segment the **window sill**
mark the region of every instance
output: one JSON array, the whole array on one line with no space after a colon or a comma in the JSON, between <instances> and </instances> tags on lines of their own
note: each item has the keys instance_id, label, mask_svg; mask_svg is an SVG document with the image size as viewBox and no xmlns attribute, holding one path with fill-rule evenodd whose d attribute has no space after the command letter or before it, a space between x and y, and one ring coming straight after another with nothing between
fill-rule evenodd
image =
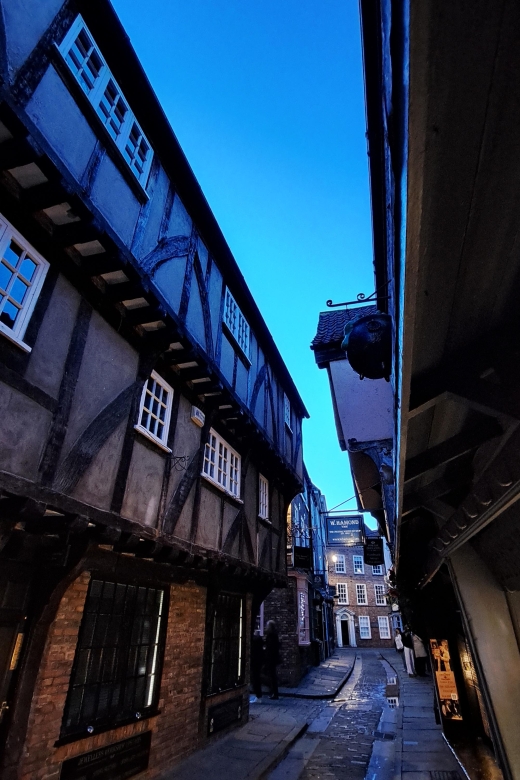
<instances>
[{"instance_id":1,"label":"window sill","mask_svg":"<svg viewBox=\"0 0 520 780\"><path fill-rule=\"evenodd\" d=\"M134 429L153 443L159 448L165 452L169 454L173 451L161 442L148 431L144 428L137 424L134 425Z\"/></svg>"},{"instance_id":2,"label":"window sill","mask_svg":"<svg viewBox=\"0 0 520 780\"><path fill-rule=\"evenodd\" d=\"M4 324L0 322L0 333L10 341L24 351L24 352L29 353L32 351L32 347L26 344L19 338L15 336L13 332L8 329Z\"/></svg>"},{"instance_id":3,"label":"window sill","mask_svg":"<svg viewBox=\"0 0 520 780\"><path fill-rule=\"evenodd\" d=\"M258 519L263 523L268 524L266 525L272 526L272 522L269 518L258 515Z\"/></svg>"},{"instance_id":4,"label":"window sill","mask_svg":"<svg viewBox=\"0 0 520 780\"><path fill-rule=\"evenodd\" d=\"M223 487L217 482L203 472L201 472L200 476L211 485L229 498L233 500L242 506L244 504L243 500L239 498L232 493L227 490Z\"/></svg>"}]
</instances>

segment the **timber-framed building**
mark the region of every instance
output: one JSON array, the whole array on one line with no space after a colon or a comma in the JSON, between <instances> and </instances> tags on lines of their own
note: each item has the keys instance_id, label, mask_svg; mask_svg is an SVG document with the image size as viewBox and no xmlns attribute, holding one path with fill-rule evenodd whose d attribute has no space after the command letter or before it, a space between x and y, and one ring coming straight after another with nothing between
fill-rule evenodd
<instances>
[{"instance_id":1,"label":"timber-framed building","mask_svg":"<svg viewBox=\"0 0 520 780\"><path fill-rule=\"evenodd\" d=\"M24 4L3 0L0 5L0 404L0 737L2 778L75 776L82 761L125 765L144 778L156 776L217 732L247 718L249 636L256 611L273 586L285 583L286 557L285 520L289 503L303 488L301 423L307 412L273 340L118 19L108 0L37 0Z\"/></svg>"}]
</instances>

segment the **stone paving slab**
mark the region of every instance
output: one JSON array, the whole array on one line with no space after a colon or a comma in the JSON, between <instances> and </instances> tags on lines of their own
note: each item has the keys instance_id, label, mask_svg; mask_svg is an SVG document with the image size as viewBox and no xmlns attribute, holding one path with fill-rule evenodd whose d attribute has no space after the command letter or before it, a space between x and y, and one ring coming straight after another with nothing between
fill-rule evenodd
<instances>
[{"instance_id":1,"label":"stone paving slab","mask_svg":"<svg viewBox=\"0 0 520 780\"><path fill-rule=\"evenodd\" d=\"M280 687L279 692L282 696L289 696L298 698L321 699L334 699L347 680L352 672L356 655L356 648L337 648L331 657L317 667L312 668L296 688Z\"/></svg>"}]
</instances>

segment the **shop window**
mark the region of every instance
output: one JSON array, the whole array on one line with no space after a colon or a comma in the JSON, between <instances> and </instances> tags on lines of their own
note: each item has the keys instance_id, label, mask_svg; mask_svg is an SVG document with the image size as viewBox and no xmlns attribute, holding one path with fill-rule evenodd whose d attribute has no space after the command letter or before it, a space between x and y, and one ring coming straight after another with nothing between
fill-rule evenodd
<instances>
[{"instance_id":1,"label":"shop window","mask_svg":"<svg viewBox=\"0 0 520 780\"><path fill-rule=\"evenodd\" d=\"M385 586L377 584L374 587L375 597L375 601L376 605L381 606L386 606L386 601Z\"/></svg>"},{"instance_id":2,"label":"shop window","mask_svg":"<svg viewBox=\"0 0 520 780\"><path fill-rule=\"evenodd\" d=\"M157 707L166 622L165 591L161 588L140 586L93 579L90 583L81 624L62 725L62 737L76 735L82 737L108 727L115 727L121 723L148 717Z\"/></svg>"},{"instance_id":3,"label":"shop window","mask_svg":"<svg viewBox=\"0 0 520 780\"><path fill-rule=\"evenodd\" d=\"M23 341L26 329L44 281L49 265L4 218L0 216L0 332L27 352L31 350Z\"/></svg>"},{"instance_id":4,"label":"shop window","mask_svg":"<svg viewBox=\"0 0 520 780\"><path fill-rule=\"evenodd\" d=\"M240 498L240 478L241 460L239 455L212 429L209 435L209 439L205 446L203 466L202 474L211 481L218 485L226 491L237 498Z\"/></svg>"},{"instance_id":5,"label":"shop window","mask_svg":"<svg viewBox=\"0 0 520 780\"><path fill-rule=\"evenodd\" d=\"M244 677L243 641L244 637L244 601L243 596L225 593L219 593L210 608L212 612L209 641L210 647L208 695L235 688L243 683Z\"/></svg>"},{"instance_id":6,"label":"shop window","mask_svg":"<svg viewBox=\"0 0 520 780\"><path fill-rule=\"evenodd\" d=\"M367 595L366 584L356 584L356 589L357 605L368 605Z\"/></svg>"},{"instance_id":7,"label":"shop window","mask_svg":"<svg viewBox=\"0 0 520 780\"><path fill-rule=\"evenodd\" d=\"M370 620L369 616L359 616L358 620L359 622L359 629L360 639L371 639L371 633Z\"/></svg>"},{"instance_id":8,"label":"shop window","mask_svg":"<svg viewBox=\"0 0 520 780\"><path fill-rule=\"evenodd\" d=\"M378 619L379 635L381 639L390 639L391 637L390 630L389 621L387 616L379 616Z\"/></svg>"},{"instance_id":9,"label":"shop window","mask_svg":"<svg viewBox=\"0 0 520 780\"><path fill-rule=\"evenodd\" d=\"M338 599L338 604L344 605L348 605L348 594L347 583L337 583L336 587Z\"/></svg>"},{"instance_id":10,"label":"shop window","mask_svg":"<svg viewBox=\"0 0 520 780\"><path fill-rule=\"evenodd\" d=\"M169 452L171 451L167 446L173 396L173 389L154 371L143 387L139 413L139 421L135 428L140 432Z\"/></svg>"}]
</instances>

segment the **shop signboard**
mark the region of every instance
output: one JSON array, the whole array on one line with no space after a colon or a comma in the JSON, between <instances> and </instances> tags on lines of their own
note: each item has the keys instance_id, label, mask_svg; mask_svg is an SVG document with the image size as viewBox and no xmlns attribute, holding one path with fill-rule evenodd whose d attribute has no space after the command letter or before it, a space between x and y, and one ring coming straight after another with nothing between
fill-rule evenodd
<instances>
[{"instance_id":1,"label":"shop signboard","mask_svg":"<svg viewBox=\"0 0 520 780\"><path fill-rule=\"evenodd\" d=\"M309 570L312 568L311 557L311 551L310 547L306 547L294 545L294 567Z\"/></svg>"},{"instance_id":2,"label":"shop signboard","mask_svg":"<svg viewBox=\"0 0 520 780\"><path fill-rule=\"evenodd\" d=\"M327 537L329 546L355 546L362 545L364 540L364 527L362 515L329 515L327 517Z\"/></svg>"},{"instance_id":3,"label":"shop signboard","mask_svg":"<svg viewBox=\"0 0 520 780\"><path fill-rule=\"evenodd\" d=\"M368 537L365 542L364 549L364 563L368 566L380 566L384 564L383 542L382 537Z\"/></svg>"},{"instance_id":4,"label":"shop signboard","mask_svg":"<svg viewBox=\"0 0 520 780\"><path fill-rule=\"evenodd\" d=\"M432 662L441 715L446 720L459 721L463 720L461 712L459 697L454 673L451 669L451 658L447 639L430 639L430 646Z\"/></svg>"}]
</instances>

